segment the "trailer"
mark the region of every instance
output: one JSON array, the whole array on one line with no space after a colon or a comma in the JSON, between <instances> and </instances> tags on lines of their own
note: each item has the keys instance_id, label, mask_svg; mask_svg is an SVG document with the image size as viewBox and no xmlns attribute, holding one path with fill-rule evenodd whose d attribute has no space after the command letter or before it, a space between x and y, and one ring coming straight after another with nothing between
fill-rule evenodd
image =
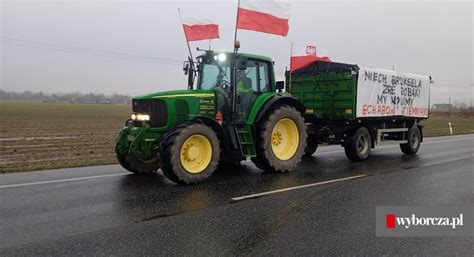
<instances>
[{"instance_id":1,"label":"trailer","mask_svg":"<svg viewBox=\"0 0 474 257\"><path fill-rule=\"evenodd\" d=\"M428 117L431 77L388 70L358 67L359 65L317 61L304 68L286 73L286 91L301 102L307 109L303 115L307 126L307 145L305 149L305 155L311 155L315 153L319 144L339 144L344 147L346 155L351 161L359 162L369 158L370 150L386 140L392 140L399 141L402 152L409 155L416 154L423 139L423 126L419 123Z\"/></svg>"}]
</instances>

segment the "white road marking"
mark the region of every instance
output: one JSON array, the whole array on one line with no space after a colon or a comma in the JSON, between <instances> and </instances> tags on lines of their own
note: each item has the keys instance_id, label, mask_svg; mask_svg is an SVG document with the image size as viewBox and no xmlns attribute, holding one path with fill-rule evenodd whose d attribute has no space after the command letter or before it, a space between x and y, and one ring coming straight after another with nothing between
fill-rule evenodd
<instances>
[{"instance_id":1,"label":"white road marking","mask_svg":"<svg viewBox=\"0 0 474 257\"><path fill-rule=\"evenodd\" d=\"M361 174L363 175L358 175L354 176L331 180L309 184L281 189L258 193L254 194L231 198L232 203L233 202L250 199L278 193L290 191L295 190L322 185L329 184L342 181L351 180L366 177L369 175L367 174ZM453 159L437 162L429 163L412 167L415 168L430 166L447 163L471 158L474 157L474 153L469 157L465 157Z\"/></svg>"},{"instance_id":2,"label":"white road marking","mask_svg":"<svg viewBox=\"0 0 474 257\"><path fill-rule=\"evenodd\" d=\"M113 174L101 175L85 177L74 178L62 179L46 181L32 182L28 183L24 183L7 185L2 185L1 184L0 189L11 188L22 187L27 186L38 185L49 184L65 182L71 182L76 181L93 179L118 176L128 175L128 173L120 173L118 174Z\"/></svg>"},{"instance_id":3,"label":"white road marking","mask_svg":"<svg viewBox=\"0 0 474 257\"><path fill-rule=\"evenodd\" d=\"M426 144L439 143L448 142L461 141L470 140L474 140L474 137L468 137L466 138L454 139L446 140L434 141L424 142L421 144Z\"/></svg>"},{"instance_id":4,"label":"white road marking","mask_svg":"<svg viewBox=\"0 0 474 257\"><path fill-rule=\"evenodd\" d=\"M426 142L422 142L421 145L428 144L440 143L449 142L461 141L470 140L474 140L474 137L467 137L469 138L454 139L448 140L432 141ZM320 152L314 153L317 155L331 154L345 152L341 150L336 150L338 151ZM395 144L393 145L381 146L377 147L376 145L375 149L381 149L390 148L399 147L399 144Z\"/></svg>"},{"instance_id":5,"label":"white road marking","mask_svg":"<svg viewBox=\"0 0 474 257\"><path fill-rule=\"evenodd\" d=\"M442 161L430 163L420 165L415 167L415 168L420 167L432 166L435 165L447 163L461 160L470 159L474 157L474 155L473 153L470 157L466 157L458 158Z\"/></svg>"},{"instance_id":6,"label":"white road marking","mask_svg":"<svg viewBox=\"0 0 474 257\"><path fill-rule=\"evenodd\" d=\"M354 176L331 180L320 182L309 184L298 186L286 188L275 190L259 193L248 195L237 197L231 198L231 201L234 202L248 199L255 198L268 195L273 194L284 192L301 189L311 187L329 184L338 182L343 181L356 179L361 178L368 176L369 175L363 174L362 175L358 175Z\"/></svg>"}]
</instances>

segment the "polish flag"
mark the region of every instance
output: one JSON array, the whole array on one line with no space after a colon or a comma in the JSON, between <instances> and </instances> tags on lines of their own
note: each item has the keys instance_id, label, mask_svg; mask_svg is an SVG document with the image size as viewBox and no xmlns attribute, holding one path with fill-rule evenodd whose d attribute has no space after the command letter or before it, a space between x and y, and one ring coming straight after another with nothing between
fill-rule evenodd
<instances>
[{"instance_id":1,"label":"polish flag","mask_svg":"<svg viewBox=\"0 0 474 257\"><path fill-rule=\"evenodd\" d=\"M287 36L289 30L289 26L288 22L290 17L290 4L289 0L240 0L240 4L238 8L237 21L237 29L251 30L266 33Z\"/></svg>"},{"instance_id":2,"label":"polish flag","mask_svg":"<svg viewBox=\"0 0 474 257\"><path fill-rule=\"evenodd\" d=\"M290 64L290 72L307 66L316 61L322 61L331 62L330 58L325 55L327 55L325 50L320 49L313 45L308 45L304 46L298 45L293 45L292 50Z\"/></svg>"},{"instance_id":3,"label":"polish flag","mask_svg":"<svg viewBox=\"0 0 474 257\"><path fill-rule=\"evenodd\" d=\"M195 41L209 39L219 38L219 27L216 23L206 19L197 19L183 18L183 25L185 36L187 41Z\"/></svg>"}]
</instances>

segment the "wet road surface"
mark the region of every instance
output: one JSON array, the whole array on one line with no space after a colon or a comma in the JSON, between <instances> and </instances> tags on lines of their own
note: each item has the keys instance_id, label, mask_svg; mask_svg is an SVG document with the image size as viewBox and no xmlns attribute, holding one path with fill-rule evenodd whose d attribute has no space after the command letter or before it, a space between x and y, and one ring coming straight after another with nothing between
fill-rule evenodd
<instances>
[{"instance_id":1,"label":"wet road surface","mask_svg":"<svg viewBox=\"0 0 474 257\"><path fill-rule=\"evenodd\" d=\"M305 158L296 171L286 174L268 174L260 171L250 162L244 162L240 167L217 171L207 183L193 186L177 186L168 181L160 174L140 176L127 173L117 165L78 168L0 175L0 256L39 255L57 256L74 255L241 255L380 255L384 254L413 255L472 255L474 238L387 238L375 237L375 207L382 205L436 205L459 206L474 205L474 134L448 137L426 138L417 156L404 156L397 145L384 145L373 150L370 159L363 163L353 163L346 159L342 148L338 146L321 147L312 157ZM283 192L277 192L250 199L245 198L259 193L307 185L316 185ZM326 184L328 180L355 178Z\"/></svg>"}]
</instances>

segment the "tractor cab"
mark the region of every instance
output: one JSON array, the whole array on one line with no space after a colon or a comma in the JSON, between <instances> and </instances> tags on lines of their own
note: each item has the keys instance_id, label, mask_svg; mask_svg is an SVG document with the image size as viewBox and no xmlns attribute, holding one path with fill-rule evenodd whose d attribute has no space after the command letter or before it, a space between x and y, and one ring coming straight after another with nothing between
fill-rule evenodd
<instances>
[{"instance_id":1,"label":"tractor cab","mask_svg":"<svg viewBox=\"0 0 474 257\"><path fill-rule=\"evenodd\" d=\"M229 52L215 52L209 50L197 58L196 67L188 62L185 63L185 72L188 76L189 88L192 89L194 85L194 77L197 77L196 85L196 89L201 90L214 90L216 97L216 111L222 113L225 121L231 121L233 116L234 123L239 124L243 124L247 121L252 110L253 105L260 94L274 92L274 77L272 60L267 57L240 53L236 54Z\"/></svg>"}]
</instances>

